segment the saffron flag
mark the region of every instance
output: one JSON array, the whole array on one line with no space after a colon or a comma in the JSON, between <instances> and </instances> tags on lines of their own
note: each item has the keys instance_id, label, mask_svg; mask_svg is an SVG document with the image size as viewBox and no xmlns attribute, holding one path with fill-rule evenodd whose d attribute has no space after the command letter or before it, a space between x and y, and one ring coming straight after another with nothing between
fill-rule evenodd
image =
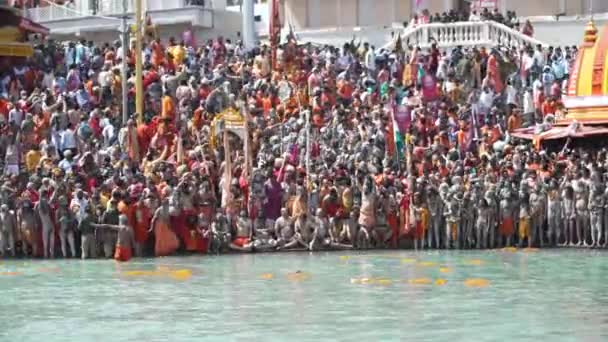
<instances>
[{"instance_id":1,"label":"saffron flag","mask_svg":"<svg viewBox=\"0 0 608 342\"><path fill-rule=\"evenodd\" d=\"M269 36L271 48L271 58L272 68L275 69L277 60L277 47L280 42L280 35L281 27L279 7L279 0L272 0L270 10L271 12L269 22Z\"/></svg>"}]
</instances>

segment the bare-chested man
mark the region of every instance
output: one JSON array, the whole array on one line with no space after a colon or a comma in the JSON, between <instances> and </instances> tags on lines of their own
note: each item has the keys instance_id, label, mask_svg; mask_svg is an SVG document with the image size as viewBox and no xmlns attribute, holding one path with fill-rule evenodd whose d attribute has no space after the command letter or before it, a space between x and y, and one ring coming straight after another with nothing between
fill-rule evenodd
<instances>
[{"instance_id":1,"label":"bare-chested man","mask_svg":"<svg viewBox=\"0 0 608 342\"><path fill-rule=\"evenodd\" d=\"M253 233L252 224L251 220L247 216L246 211L242 210L239 216L236 221L236 236L234 240L230 243L230 248L237 251L246 252L251 252L253 249L252 237Z\"/></svg>"},{"instance_id":2,"label":"bare-chested man","mask_svg":"<svg viewBox=\"0 0 608 342\"><path fill-rule=\"evenodd\" d=\"M277 250L294 248L298 246L299 242L296 236L295 231L293 227L293 222L289 215L287 208L281 208L281 215L275 222L274 228L276 233L277 239Z\"/></svg>"},{"instance_id":3,"label":"bare-chested man","mask_svg":"<svg viewBox=\"0 0 608 342\"><path fill-rule=\"evenodd\" d=\"M59 207L56 213L56 220L59 227L59 234L61 245L61 249L63 257L67 258L68 256L67 250L68 244L70 249L72 258L76 256L76 248L74 238L74 230L76 226L76 218L73 212L68 208L67 198L63 197L59 197Z\"/></svg>"},{"instance_id":4,"label":"bare-chested man","mask_svg":"<svg viewBox=\"0 0 608 342\"><path fill-rule=\"evenodd\" d=\"M39 242L38 238L39 232L39 228L37 223L36 214L34 211L32 203L28 200L26 200L21 205L17 213L17 221L22 244L23 253L27 258L30 247L32 250L32 256L39 256L39 247L38 249Z\"/></svg>"},{"instance_id":5,"label":"bare-chested man","mask_svg":"<svg viewBox=\"0 0 608 342\"><path fill-rule=\"evenodd\" d=\"M14 213L10 211L8 205L4 204L0 207L0 255L5 257L8 247L12 256L15 257L16 256L15 245L15 234L17 226L17 221Z\"/></svg>"},{"instance_id":6,"label":"bare-chested man","mask_svg":"<svg viewBox=\"0 0 608 342\"><path fill-rule=\"evenodd\" d=\"M340 233L339 242L343 244L348 241L352 248L357 248L358 226L358 208L354 206L349 214L349 218L343 221L342 225L342 229Z\"/></svg>"},{"instance_id":7,"label":"bare-chested man","mask_svg":"<svg viewBox=\"0 0 608 342\"><path fill-rule=\"evenodd\" d=\"M602 226L604 201L602 188L599 186L595 186L591 192L589 199L589 204L588 206L590 214L591 235L592 243L591 247L597 247L602 237L602 232L603 228Z\"/></svg>"},{"instance_id":8,"label":"bare-chested man","mask_svg":"<svg viewBox=\"0 0 608 342\"><path fill-rule=\"evenodd\" d=\"M94 215L94 209L92 206L88 206L83 215L78 223L78 229L81 234L81 258L84 259L93 258L97 257L97 243L95 235L95 227L92 225L96 222L96 218Z\"/></svg>"},{"instance_id":9,"label":"bare-chested man","mask_svg":"<svg viewBox=\"0 0 608 342\"><path fill-rule=\"evenodd\" d=\"M324 216L323 209L317 208L315 217L312 218L311 222L314 228L311 242L309 244L309 250L311 251L316 250L317 246L321 246L321 248L327 248L331 247L332 241L331 234L329 228L329 224L327 220Z\"/></svg>"},{"instance_id":10,"label":"bare-chested man","mask_svg":"<svg viewBox=\"0 0 608 342\"><path fill-rule=\"evenodd\" d=\"M101 241L103 245L103 250L105 258L112 258L114 254L114 249L116 244L117 234L116 230L106 229L101 231ZM117 206L118 202L114 197L109 202L108 207L101 217L101 223L107 225L111 225L115 226L119 225L119 212Z\"/></svg>"},{"instance_id":11,"label":"bare-chested man","mask_svg":"<svg viewBox=\"0 0 608 342\"><path fill-rule=\"evenodd\" d=\"M295 237L298 241L300 246L308 249L309 245L312 240L313 228L310 221L308 217L308 213L302 213L295 221L294 226L296 234Z\"/></svg>"},{"instance_id":12,"label":"bare-chested man","mask_svg":"<svg viewBox=\"0 0 608 342\"><path fill-rule=\"evenodd\" d=\"M228 221L224 215L219 212L216 216L215 221L211 225L211 231L212 237L210 245L211 246L210 251L213 253L218 254L228 248L230 244L231 240L231 236Z\"/></svg>"},{"instance_id":13,"label":"bare-chested man","mask_svg":"<svg viewBox=\"0 0 608 342\"><path fill-rule=\"evenodd\" d=\"M262 251L271 250L277 247L277 242L274 236L274 221L266 219L263 208L259 208L257 216L253 223L254 236L254 240L253 245L256 250Z\"/></svg>"},{"instance_id":14,"label":"bare-chested man","mask_svg":"<svg viewBox=\"0 0 608 342\"><path fill-rule=\"evenodd\" d=\"M40 192L40 200L36 204L34 208L35 212L38 216L42 227L43 253L44 258L54 257L55 242L54 227L53 221L51 217L51 207L48 201L48 193L45 189Z\"/></svg>"}]
</instances>

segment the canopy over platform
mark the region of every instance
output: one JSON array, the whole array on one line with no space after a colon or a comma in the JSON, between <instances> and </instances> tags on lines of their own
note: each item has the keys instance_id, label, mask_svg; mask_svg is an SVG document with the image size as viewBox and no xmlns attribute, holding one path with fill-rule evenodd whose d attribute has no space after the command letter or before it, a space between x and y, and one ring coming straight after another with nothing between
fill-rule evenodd
<instances>
[{"instance_id":1,"label":"canopy over platform","mask_svg":"<svg viewBox=\"0 0 608 342\"><path fill-rule=\"evenodd\" d=\"M29 57L33 55L33 49L30 43L27 42L29 34L34 34L47 35L50 31L45 27L21 16L20 12L12 7L0 6L0 57Z\"/></svg>"},{"instance_id":2,"label":"canopy over platform","mask_svg":"<svg viewBox=\"0 0 608 342\"><path fill-rule=\"evenodd\" d=\"M564 99L564 104L568 113L565 119L560 120L559 124L568 124L571 120L575 120L589 124L608 124L608 26L603 27L600 33L591 20L586 27L583 43L580 47L579 52L571 73L567 93Z\"/></svg>"},{"instance_id":3,"label":"canopy over platform","mask_svg":"<svg viewBox=\"0 0 608 342\"><path fill-rule=\"evenodd\" d=\"M569 126L553 127L546 131L538 133L539 127L532 127L520 129L517 130L511 134L514 137L529 140L537 140L541 142L545 140L553 140L567 138L584 138L601 135L608 135L608 127L598 126L585 126L579 123L573 123Z\"/></svg>"}]
</instances>

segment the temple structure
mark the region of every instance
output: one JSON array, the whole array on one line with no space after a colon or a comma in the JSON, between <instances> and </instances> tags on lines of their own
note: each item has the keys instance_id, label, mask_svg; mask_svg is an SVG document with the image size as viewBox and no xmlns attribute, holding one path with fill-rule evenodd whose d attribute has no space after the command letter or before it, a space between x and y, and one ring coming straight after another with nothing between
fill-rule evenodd
<instances>
[{"instance_id":1,"label":"temple structure","mask_svg":"<svg viewBox=\"0 0 608 342\"><path fill-rule=\"evenodd\" d=\"M587 124L608 124L608 25L604 27L599 32L592 20L586 27L583 43L579 49L579 53L571 71L569 83L564 102L567 112L565 123L574 120Z\"/></svg>"},{"instance_id":2,"label":"temple structure","mask_svg":"<svg viewBox=\"0 0 608 342\"><path fill-rule=\"evenodd\" d=\"M30 35L34 34L38 34L43 36L49 34L48 29L22 16L20 10L9 6L2 6L0 3L0 71L22 62L28 57L33 56L33 48L30 42Z\"/></svg>"},{"instance_id":3,"label":"temple structure","mask_svg":"<svg viewBox=\"0 0 608 342\"><path fill-rule=\"evenodd\" d=\"M583 41L571 71L567 91L563 98L565 110L563 115L558 115L554 123L547 120L542 124L516 130L512 135L515 137L534 141L534 145L539 149L544 141L569 139L597 139L608 136L608 25L599 30L591 20L585 29Z\"/></svg>"}]
</instances>

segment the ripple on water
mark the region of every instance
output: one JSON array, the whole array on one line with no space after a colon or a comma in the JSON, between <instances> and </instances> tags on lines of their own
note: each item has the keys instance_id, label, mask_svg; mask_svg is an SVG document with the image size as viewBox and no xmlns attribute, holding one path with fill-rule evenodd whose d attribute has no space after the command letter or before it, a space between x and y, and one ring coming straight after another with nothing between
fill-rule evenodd
<instances>
[{"instance_id":1,"label":"ripple on water","mask_svg":"<svg viewBox=\"0 0 608 342\"><path fill-rule=\"evenodd\" d=\"M34 262L26 266L5 260L0 271L23 272L24 276L0 276L3 312L11 312L0 320L0 340L7 336L16 341L35 342L131 340L226 341L264 337L267 341L282 341L286 335L295 342L307 340L354 340L387 341L392 340L465 341L476 335L482 340L533 342L547 336L553 341L580 341L589 336L603 342L608 326L608 305L608 294L605 290L606 274L605 253L558 250L539 251L532 256L522 251L514 254L468 251L413 252L403 251L376 253L379 257L355 259L357 254L348 254L350 262L336 262L339 256L328 254L234 255L222 257L141 259L117 267L114 262L105 260ZM121 272L159 270L167 273L188 270L192 272L188 281L180 281L167 276L120 277ZM419 260L430 259L439 265L432 267L414 267L403 263L404 259ZM291 281L288 277L295 270L304 270L313 276L307 281ZM481 260L484 267L463 267L470 260ZM60 268L61 272L38 272L38 268ZM262 274L274 274L273 281L264 281ZM466 283L475 279L485 280L470 287ZM361 269L361 262L373 264L373 268ZM420 284L410 284L409 280L423 279ZM407 311L407 316L386 313ZM522 322L532 322L534 327L521 326ZM441 268L453 268L452 272L442 273ZM276 320L285 317L288 324ZM199 272L204 266L204 278Z\"/></svg>"}]
</instances>

